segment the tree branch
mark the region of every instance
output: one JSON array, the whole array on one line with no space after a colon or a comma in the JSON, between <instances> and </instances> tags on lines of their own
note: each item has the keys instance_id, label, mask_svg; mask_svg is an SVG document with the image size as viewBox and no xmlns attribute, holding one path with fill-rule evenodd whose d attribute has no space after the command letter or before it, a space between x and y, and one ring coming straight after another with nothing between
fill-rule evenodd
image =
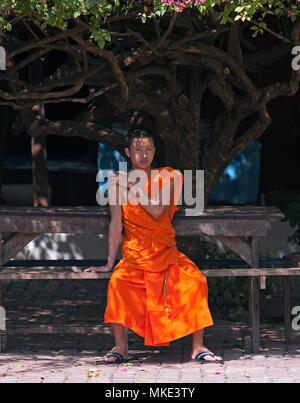
<instances>
[{"instance_id":1,"label":"tree branch","mask_svg":"<svg viewBox=\"0 0 300 403\"><path fill-rule=\"evenodd\" d=\"M163 35L158 41L156 45L154 46L154 50L152 51L155 51L162 46L165 41L169 35L173 28L177 17L177 13L173 12L173 14L170 21L169 25L167 29Z\"/></svg>"},{"instance_id":2,"label":"tree branch","mask_svg":"<svg viewBox=\"0 0 300 403\"><path fill-rule=\"evenodd\" d=\"M231 161L243 151L264 133L266 129L271 123L271 118L268 112L266 104L263 104L259 111L259 116L252 126L241 135L233 144L228 153L228 161Z\"/></svg>"},{"instance_id":3,"label":"tree branch","mask_svg":"<svg viewBox=\"0 0 300 403\"><path fill-rule=\"evenodd\" d=\"M34 131L28 131L30 136L46 135L44 136L55 135L69 137L81 137L90 140L103 143L118 150L124 156L125 136L120 133L95 123L91 122L73 121L67 120L57 121L43 120L38 122Z\"/></svg>"},{"instance_id":4,"label":"tree branch","mask_svg":"<svg viewBox=\"0 0 300 403\"><path fill-rule=\"evenodd\" d=\"M180 49L187 53L197 53L203 56L208 56L212 58L215 58L220 61L226 66L228 66L231 71L236 75L238 82L243 83L244 88L253 100L257 100L259 97L259 92L238 62L231 57L226 53L212 46L208 46L202 43L197 45L197 47L190 47L186 49Z\"/></svg>"},{"instance_id":5,"label":"tree branch","mask_svg":"<svg viewBox=\"0 0 300 403\"><path fill-rule=\"evenodd\" d=\"M35 99L40 101L44 99L50 98L51 99L60 97L65 96L69 96L74 94L78 92L82 87L84 83L82 80L79 80L73 87L62 91L57 91L45 93L34 92L28 93L28 90L23 90L18 93L13 94L0 90L0 95L3 99L12 100L16 100Z\"/></svg>"},{"instance_id":6,"label":"tree branch","mask_svg":"<svg viewBox=\"0 0 300 403\"><path fill-rule=\"evenodd\" d=\"M77 34L82 32L86 30L86 28L82 26L66 30L63 31L55 35L49 36L45 38L30 43L26 42L19 48L7 54L7 60L8 60L17 55L28 51L34 48L41 47L42 47L50 42L54 42L58 40L62 39L73 34Z\"/></svg>"},{"instance_id":7,"label":"tree branch","mask_svg":"<svg viewBox=\"0 0 300 403\"><path fill-rule=\"evenodd\" d=\"M136 71L127 75L126 79L129 83L140 77L142 77L146 75L159 75L163 77L167 80L169 88L169 90L175 97L178 93L182 92L183 88L168 70L161 67L154 66L150 66Z\"/></svg>"},{"instance_id":8,"label":"tree branch","mask_svg":"<svg viewBox=\"0 0 300 403\"><path fill-rule=\"evenodd\" d=\"M239 32L239 21L237 21L232 24L229 35L228 44L228 54L233 58L242 66L243 64L243 55L241 50Z\"/></svg>"},{"instance_id":9,"label":"tree branch","mask_svg":"<svg viewBox=\"0 0 300 403\"><path fill-rule=\"evenodd\" d=\"M121 99L116 104L118 108L122 111L125 107L128 101L128 87L123 72L115 55L111 51L101 50L96 44L92 44L91 41L86 42L82 39L76 35L71 35L75 41L82 45L85 50L97 55L107 60L111 65L114 76L119 84L121 91Z\"/></svg>"},{"instance_id":10,"label":"tree branch","mask_svg":"<svg viewBox=\"0 0 300 403\"><path fill-rule=\"evenodd\" d=\"M277 33L273 30L266 26L267 27L262 28L264 30L271 34L271 35L284 42L290 44L291 42L290 40L282 35ZM261 28L261 27L260 23L257 21L252 19L251 22L257 26Z\"/></svg>"}]
</instances>

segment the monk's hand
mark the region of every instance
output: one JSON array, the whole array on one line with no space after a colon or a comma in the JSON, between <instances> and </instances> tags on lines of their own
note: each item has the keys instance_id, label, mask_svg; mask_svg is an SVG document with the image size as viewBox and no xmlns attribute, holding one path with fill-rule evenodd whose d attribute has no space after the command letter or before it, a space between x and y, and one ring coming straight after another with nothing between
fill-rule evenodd
<instances>
[{"instance_id":1,"label":"monk's hand","mask_svg":"<svg viewBox=\"0 0 300 403\"><path fill-rule=\"evenodd\" d=\"M129 181L128 179L128 175L126 172L120 171L116 171L108 177L108 183L111 184L115 184L125 188L129 190L135 185L139 183L138 177L136 181Z\"/></svg>"},{"instance_id":2,"label":"monk's hand","mask_svg":"<svg viewBox=\"0 0 300 403\"><path fill-rule=\"evenodd\" d=\"M123 186L123 182L124 182L126 177L126 173L121 171L115 171L117 172L113 172L108 178L108 183L113 183L118 185Z\"/></svg>"},{"instance_id":3,"label":"monk's hand","mask_svg":"<svg viewBox=\"0 0 300 403\"><path fill-rule=\"evenodd\" d=\"M109 272L113 270L113 265L105 264L107 265L99 266L92 266L84 270L84 272Z\"/></svg>"}]
</instances>

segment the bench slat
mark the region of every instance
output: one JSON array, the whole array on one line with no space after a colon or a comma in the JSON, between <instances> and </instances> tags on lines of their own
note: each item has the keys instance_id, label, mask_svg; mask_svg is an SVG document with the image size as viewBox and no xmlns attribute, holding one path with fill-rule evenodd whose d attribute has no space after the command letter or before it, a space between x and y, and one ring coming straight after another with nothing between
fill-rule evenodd
<instances>
[{"instance_id":1,"label":"bench slat","mask_svg":"<svg viewBox=\"0 0 300 403\"><path fill-rule=\"evenodd\" d=\"M227 269L206 269L201 271L205 276L210 277L222 277L241 276L245 276L249 277L256 276L283 276L300 275L300 268L296 267L297 268L262 268L256 269L248 268L250 269L245 268Z\"/></svg>"},{"instance_id":2,"label":"bench slat","mask_svg":"<svg viewBox=\"0 0 300 403\"><path fill-rule=\"evenodd\" d=\"M112 272L104 273L90 273L81 271L77 271L68 270L64 267L57 267L53 269L41 268L29 269L27 267L15 269L2 269L0 272L0 280L29 280L68 279L110 279ZM205 269L200 271L207 277L237 277L241 276L245 277L262 276L285 276L300 275L300 270L299 266L294 268L269 268L249 269L245 268L225 269Z\"/></svg>"},{"instance_id":3,"label":"bench slat","mask_svg":"<svg viewBox=\"0 0 300 403\"><path fill-rule=\"evenodd\" d=\"M112 272L104 273L92 273L80 271L76 271L68 270L64 267L57 267L54 269L44 269L46 268L38 269L30 269L21 267L15 270L9 269L4 269L0 271L0 280L35 280L68 279L107 279L111 277Z\"/></svg>"}]
</instances>

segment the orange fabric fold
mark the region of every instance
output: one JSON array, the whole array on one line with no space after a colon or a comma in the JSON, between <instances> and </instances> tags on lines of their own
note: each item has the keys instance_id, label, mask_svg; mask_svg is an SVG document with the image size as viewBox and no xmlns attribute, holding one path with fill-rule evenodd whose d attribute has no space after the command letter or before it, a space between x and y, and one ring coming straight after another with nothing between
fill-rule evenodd
<instances>
[{"instance_id":1,"label":"orange fabric fold","mask_svg":"<svg viewBox=\"0 0 300 403\"><path fill-rule=\"evenodd\" d=\"M122 205L122 219L124 231L122 245L122 258L115 267L108 285L107 302L104 319L105 323L120 323L129 328L144 338L145 345L160 346L169 345L169 342L213 324L208 304L208 291L206 278L195 264L185 255L177 249L175 237L176 233L171 223L173 217L176 210L183 183L183 175L169 166L158 169L153 182L148 180L146 189L149 196L155 181L159 181L159 189L173 179L162 173L168 172L180 179L180 190L177 185L175 195L171 200L170 206L165 208L162 214L157 218L152 217L140 204L133 205L129 202Z\"/></svg>"}]
</instances>

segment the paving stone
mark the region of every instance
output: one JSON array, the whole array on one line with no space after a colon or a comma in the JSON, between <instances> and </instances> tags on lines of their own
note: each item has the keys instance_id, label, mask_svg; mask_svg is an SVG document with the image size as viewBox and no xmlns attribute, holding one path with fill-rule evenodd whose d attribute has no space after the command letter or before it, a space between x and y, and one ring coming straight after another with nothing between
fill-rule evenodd
<instances>
[{"instance_id":1,"label":"paving stone","mask_svg":"<svg viewBox=\"0 0 300 403\"><path fill-rule=\"evenodd\" d=\"M223 321L205 330L205 342L207 347L223 357L225 364L211 364L189 363L192 340L191 335L172 342L169 347L146 347L141 337L129 331L129 348L130 366L120 365L95 366L95 361L113 346L113 336L110 326L103 323L107 282L41 280L36 282L22 281L6 281L3 286L5 307L7 315L8 345L5 353L0 353L0 383L105 383L109 384L128 383L184 384L195 383L277 383L281 382L300 383L300 337L287 347L284 342L282 327L261 325L262 341L261 351L256 354L244 354L242 350L242 331L239 324ZM60 327L71 326L91 329L96 325L97 331L74 333L66 331L59 331ZM35 332L36 327L41 325L54 326L51 334Z\"/></svg>"}]
</instances>

